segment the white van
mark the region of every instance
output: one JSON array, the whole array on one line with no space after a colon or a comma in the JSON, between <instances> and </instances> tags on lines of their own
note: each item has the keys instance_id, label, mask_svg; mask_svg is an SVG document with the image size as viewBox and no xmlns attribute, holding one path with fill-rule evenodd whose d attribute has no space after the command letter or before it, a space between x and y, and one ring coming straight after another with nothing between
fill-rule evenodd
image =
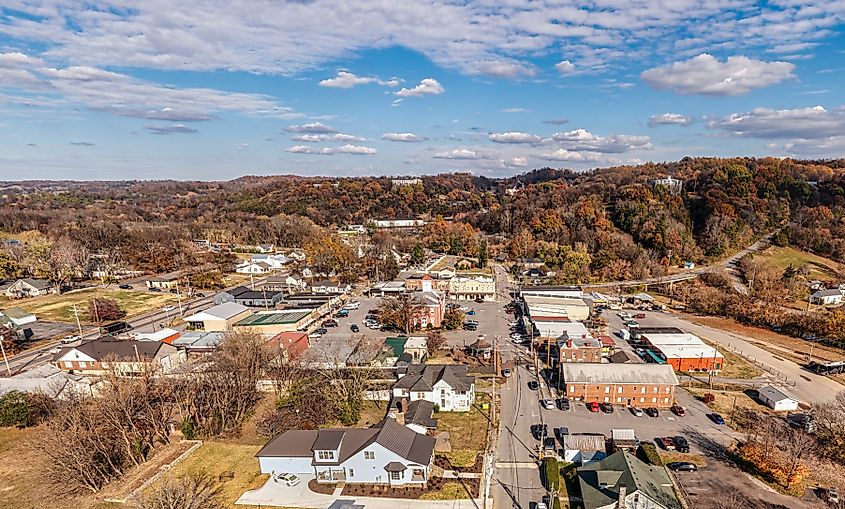
<instances>
[{"instance_id":1,"label":"white van","mask_svg":"<svg viewBox=\"0 0 845 509\"><path fill-rule=\"evenodd\" d=\"M342 307L342 309L349 310L356 310L360 307L360 303L356 301L353 301L346 304Z\"/></svg>"}]
</instances>

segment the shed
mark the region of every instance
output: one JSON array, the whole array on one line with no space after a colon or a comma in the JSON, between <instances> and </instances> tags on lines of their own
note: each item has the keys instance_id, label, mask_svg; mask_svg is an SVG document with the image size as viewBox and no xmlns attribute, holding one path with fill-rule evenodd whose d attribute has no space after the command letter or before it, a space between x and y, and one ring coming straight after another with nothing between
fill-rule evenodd
<instances>
[{"instance_id":1,"label":"shed","mask_svg":"<svg viewBox=\"0 0 845 509\"><path fill-rule=\"evenodd\" d=\"M763 387L758 390L758 399L764 404L776 411L790 411L798 409L798 400L791 397L780 389L771 385Z\"/></svg>"}]
</instances>

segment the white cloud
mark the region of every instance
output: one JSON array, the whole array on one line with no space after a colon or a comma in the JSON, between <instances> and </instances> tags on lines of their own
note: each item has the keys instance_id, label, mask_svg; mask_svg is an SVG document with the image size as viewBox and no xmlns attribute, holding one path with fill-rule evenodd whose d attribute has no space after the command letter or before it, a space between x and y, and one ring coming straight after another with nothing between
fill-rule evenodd
<instances>
[{"instance_id":1,"label":"white cloud","mask_svg":"<svg viewBox=\"0 0 845 509\"><path fill-rule=\"evenodd\" d=\"M521 168L527 166L527 157L513 157L508 159L502 160L500 161L502 165L506 167Z\"/></svg>"},{"instance_id":2,"label":"white cloud","mask_svg":"<svg viewBox=\"0 0 845 509\"><path fill-rule=\"evenodd\" d=\"M337 130L320 122L314 122L298 125L291 125L285 128L285 131L293 133L311 133L320 134L337 133Z\"/></svg>"},{"instance_id":3,"label":"white cloud","mask_svg":"<svg viewBox=\"0 0 845 509\"><path fill-rule=\"evenodd\" d=\"M702 54L685 61L679 61L666 66L649 69L641 73L642 79L656 89L673 91L680 94L720 95L729 96L743 95L755 89L770 86L794 77L793 72L795 65L791 63L782 61L768 62L741 56L730 56L723 62L708 54Z\"/></svg>"},{"instance_id":4,"label":"white cloud","mask_svg":"<svg viewBox=\"0 0 845 509\"><path fill-rule=\"evenodd\" d=\"M605 137L594 134L584 129L578 129L566 132L553 134L552 139L567 151L586 151L602 153L621 153L637 149L650 150L652 147L649 136L625 135L616 134Z\"/></svg>"},{"instance_id":5,"label":"white cloud","mask_svg":"<svg viewBox=\"0 0 845 509\"><path fill-rule=\"evenodd\" d=\"M368 141L364 138L347 134L338 133L334 134L303 134L291 137L292 141L311 143L332 142L359 142Z\"/></svg>"},{"instance_id":6,"label":"white cloud","mask_svg":"<svg viewBox=\"0 0 845 509\"><path fill-rule=\"evenodd\" d=\"M575 65L568 60L563 60L555 65L555 69L561 74L570 74L574 73L576 69Z\"/></svg>"},{"instance_id":7,"label":"white cloud","mask_svg":"<svg viewBox=\"0 0 845 509\"><path fill-rule=\"evenodd\" d=\"M334 78L325 79L319 82L319 86L333 88L338 88L347 89L358 85L375 83L384 86L394 87L399 85L399 81L396 77L386 81L383 81L376 77L364 76L359 76L351 72L344 70L340 70Z\"/></svg>"},{"instance_id":8,"label":"white cloud","mask_svg":"<svg viewBox=\"0 0 845 509\"><path fill-rule=\"evenodd\" d=\"M11 52L7 53L0 53L0 68L11 69L21 69L44 65L44 61L39 58L30 56L20 52Z\"/></svg>"},{"instance_id":9,"label":"white cloud","mask_svg":"<svg viewBox=\"0 0 845 509\"><path fill-rule=\"evenodd\" d=\"M373 155L378 152L373 148L364 146L347 144L339 147L329 147L317 148L312 146L298 145L288 148L287 152L300 154L321 155L347 154L356 155Z\"/></svg>"},{"instance_id":10,"label":"white cloud","mask_svg":"<svg viewBox=\"0 0 845 509\"><path fill-rule=\"evenodd\" d=\"M381 136L381 138L388 141L403 142L421 142L429 139L427 137L408 132L402 133L386 133Z\"/></svg>"},{"instance_id":11,"label":"white cloud","mask_svg":"<svg viewBox=\"0 0 845 509\"><path fill-rule=\"evenodd\" d=\"M418 85L412 88L403 88L394 93L403 98L408 97L418 97L426 95L437 95L442 94L445 90L443 86L436 80L432 78L425 78Z\"/></svg>"},{"instance_id":12,"label":"white cloud","mask_svg":"<svg viewBox=\"0 0 845 509\"><path fill-rule=\"evenodd\" d=\"M665 114L654 115L650 117L648 124L650 127L654 127L662 125L676 125L687 126L693 123L693 117L675 113L663 113Z\"/></svg>"},{"instance_id":13,"label":"white cloud","mask_svg":"<svg viewBox=\"0 0 845 509\"><path fill-rule=\"evenodd\" d=\"M591 152L576 152L561 148L549 153L544 153L539 156L542 160L557 161L596 161L598 158L598 154Z\"/></svg>"},{"instance_id":14,"label":"white cloud","mask_svg":"<svg viewBox=\"0 0 845 509\"><path fill-rule=\"evenodd\" d=\"M522 76L531 77L535 76L536 72L533 67L529 64L513 61L489 61L478 63L473 66L476 72L490 76L502 78L514 78Z\"/></svg>"},{"instance_id":15,"label":"white cloud","mask_svg":"<svg viewBox=\"0 0 845 509\"><path fill-rule=\"evenodd\" d=\"M161 135L180 134L190 134L198 132L196 129L180 124L170 124L166 125L158 125L146 126L145 129L149 130L153 134Z\"/></svg>"},{"instance_id":16,"label":"white cloud","mask_svg":"<svg viewBox=\"0 0 845 509\"><path fill-rule=\"evenodd\" d=\"M492 141L496 143L529 144L535 144L541 142L542 138L536 135L522 132L506 132L502 133L492 133L487 137Z\"/></svg>"},{"instance_id":17,"label":"white cloud","mask_svg":"<svg viewBox=\"0 0 845 509\"><path fill-rule=\"evenodd\" d=\"M512 107L510 108L506 108L499 110L503 113L522 113L530 111L530 110L524 108L518 107Z\"/></svg>"},{"instance_id":18,"label":"white cloud","mask_svg":"<svg viewBox=\"0 0 845 509\"><path fill-rule=\"evenodd\" d=\"M432 157L439 159L473 160L482 159L483 157L481 154L474 150L466 149L455 149L450 151L435 153Z\"/></svg>"}]
</instances>

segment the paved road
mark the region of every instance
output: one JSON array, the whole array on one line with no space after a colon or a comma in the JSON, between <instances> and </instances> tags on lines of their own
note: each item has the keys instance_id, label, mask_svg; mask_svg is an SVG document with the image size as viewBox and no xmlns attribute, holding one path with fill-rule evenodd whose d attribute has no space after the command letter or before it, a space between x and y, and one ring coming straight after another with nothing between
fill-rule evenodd
<instances>
[{"instance_id":1,"label":"paved road","mask_svg":"<svg viewBox=\"0 0 845 509\"><path fill-rule=\"evenodd\" d=\"M13 374L45 364L51 361L53 356L50 351L61 343L58 339L18 354L9 358L9 365ZM128 321L135 332L153 332L159 329L161 324L166 324L179 315L180 311L178 306L174 306L173 310L166 311L162 309L150 312L134 317ZM181 308L182 316L188 315L207 307L213 302L213 297L218 292L208 292L205 297L183 300ZM91 328L83 331L82 340L98 338L100 334L98 328ZM266 281L267 277L255 280L256 286ZM2 365L4 374L6 367Z\"/></svg>"}]
</instances>

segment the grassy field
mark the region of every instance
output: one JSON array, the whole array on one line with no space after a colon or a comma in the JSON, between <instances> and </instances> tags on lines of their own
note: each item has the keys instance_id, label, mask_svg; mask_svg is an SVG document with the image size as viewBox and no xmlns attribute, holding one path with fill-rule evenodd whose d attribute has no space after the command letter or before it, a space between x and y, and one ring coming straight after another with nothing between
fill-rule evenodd
<instances>
[{"instance_id":1,"label":"grassy field","mask_svg":"<svg viewBox=\"0 0 845 509\"><path fill-rule=\"evenodd\" d=\"M260 487L266 482L268 476L259 473L258 462L254 456L261 446L224 442L211 441L205 443L183 461L175 466L173 470L174 475L192 471L204 471L216 477L225 472L231 473L235 476L223 482L223 498L233 508L250 508L254 506L235 506L234 502L246 491Z\"/></svg>"},{"instance_id":2,"label":"grassy field","mask_svg":"<svg viewBox=\"0 0 845 509\"><path fill-rule=\"evenodd\" d=\"M489 409L482 409L482 405L489 402L489 397L485 394L477 394L475 404L469 412L436 412L433 417L438 420L438 431L449 431L452 451L444 454L455 466L469 466L474 464L477 454L483 452L486 443L489 414Z\"/></svg>"},{"instance_id":3,"label":"grassy field","mask_svg":"<svg viewBox=\"0 0 845 509\"><path fill-rule=\"evenodd\" d=\"M845 269L845 265L807 252L800 251L790 247L781 247L771 246L754 257L780 269L785 269L790 265L797 269L806 266L809 271L808 279L834 279L841 276Z\"/></svg>"},{"instance_id":4,"label":"grassy field","mask_svg":"<svg viewBox=\"0 0 845 509\"><path fill-rule=\"evenodd\" d=\"M724 357L723 369L719 373L718 377L746 380L755 378L764 374L763 370L745 359L724 348L718 348L718 346L704 340L709 346L715 346Z\"/></svg>"},{"instance_id":5,"label":"grassy field","mask_svg":"<svg viewBox=\"0 0 845 509\"><path fill-rule=\"evenodd\" d=\"M730 417L735 404L736 410L745 409L766 413L774 413L771 409L761 404L744 392L738 391L709 389L692 387L694 388L684 388L699 399L706 393L710 393L715 396L715 400L707 405L715 412L721 414L724 418L728 426L734 427Z\"/></svg>"},{"instance_id":6,"label":"grassy field","mask_svg":"<svg viewBox=\"0 0 845 509\"><path fill-rule=\"evenodd\" d=\"M58 295L49 295L12 301L4 305L14 305L36 315L39 320L70 322L75 322L73 306L76 305L80 320L84 324L92 324L87 315L88 303L93 297L115 299L130 318L169 305L176 305L178 296L165 292L159 293L128 290L121 290L115 287L89 289Z\"/></svg>"}]
</instances>

